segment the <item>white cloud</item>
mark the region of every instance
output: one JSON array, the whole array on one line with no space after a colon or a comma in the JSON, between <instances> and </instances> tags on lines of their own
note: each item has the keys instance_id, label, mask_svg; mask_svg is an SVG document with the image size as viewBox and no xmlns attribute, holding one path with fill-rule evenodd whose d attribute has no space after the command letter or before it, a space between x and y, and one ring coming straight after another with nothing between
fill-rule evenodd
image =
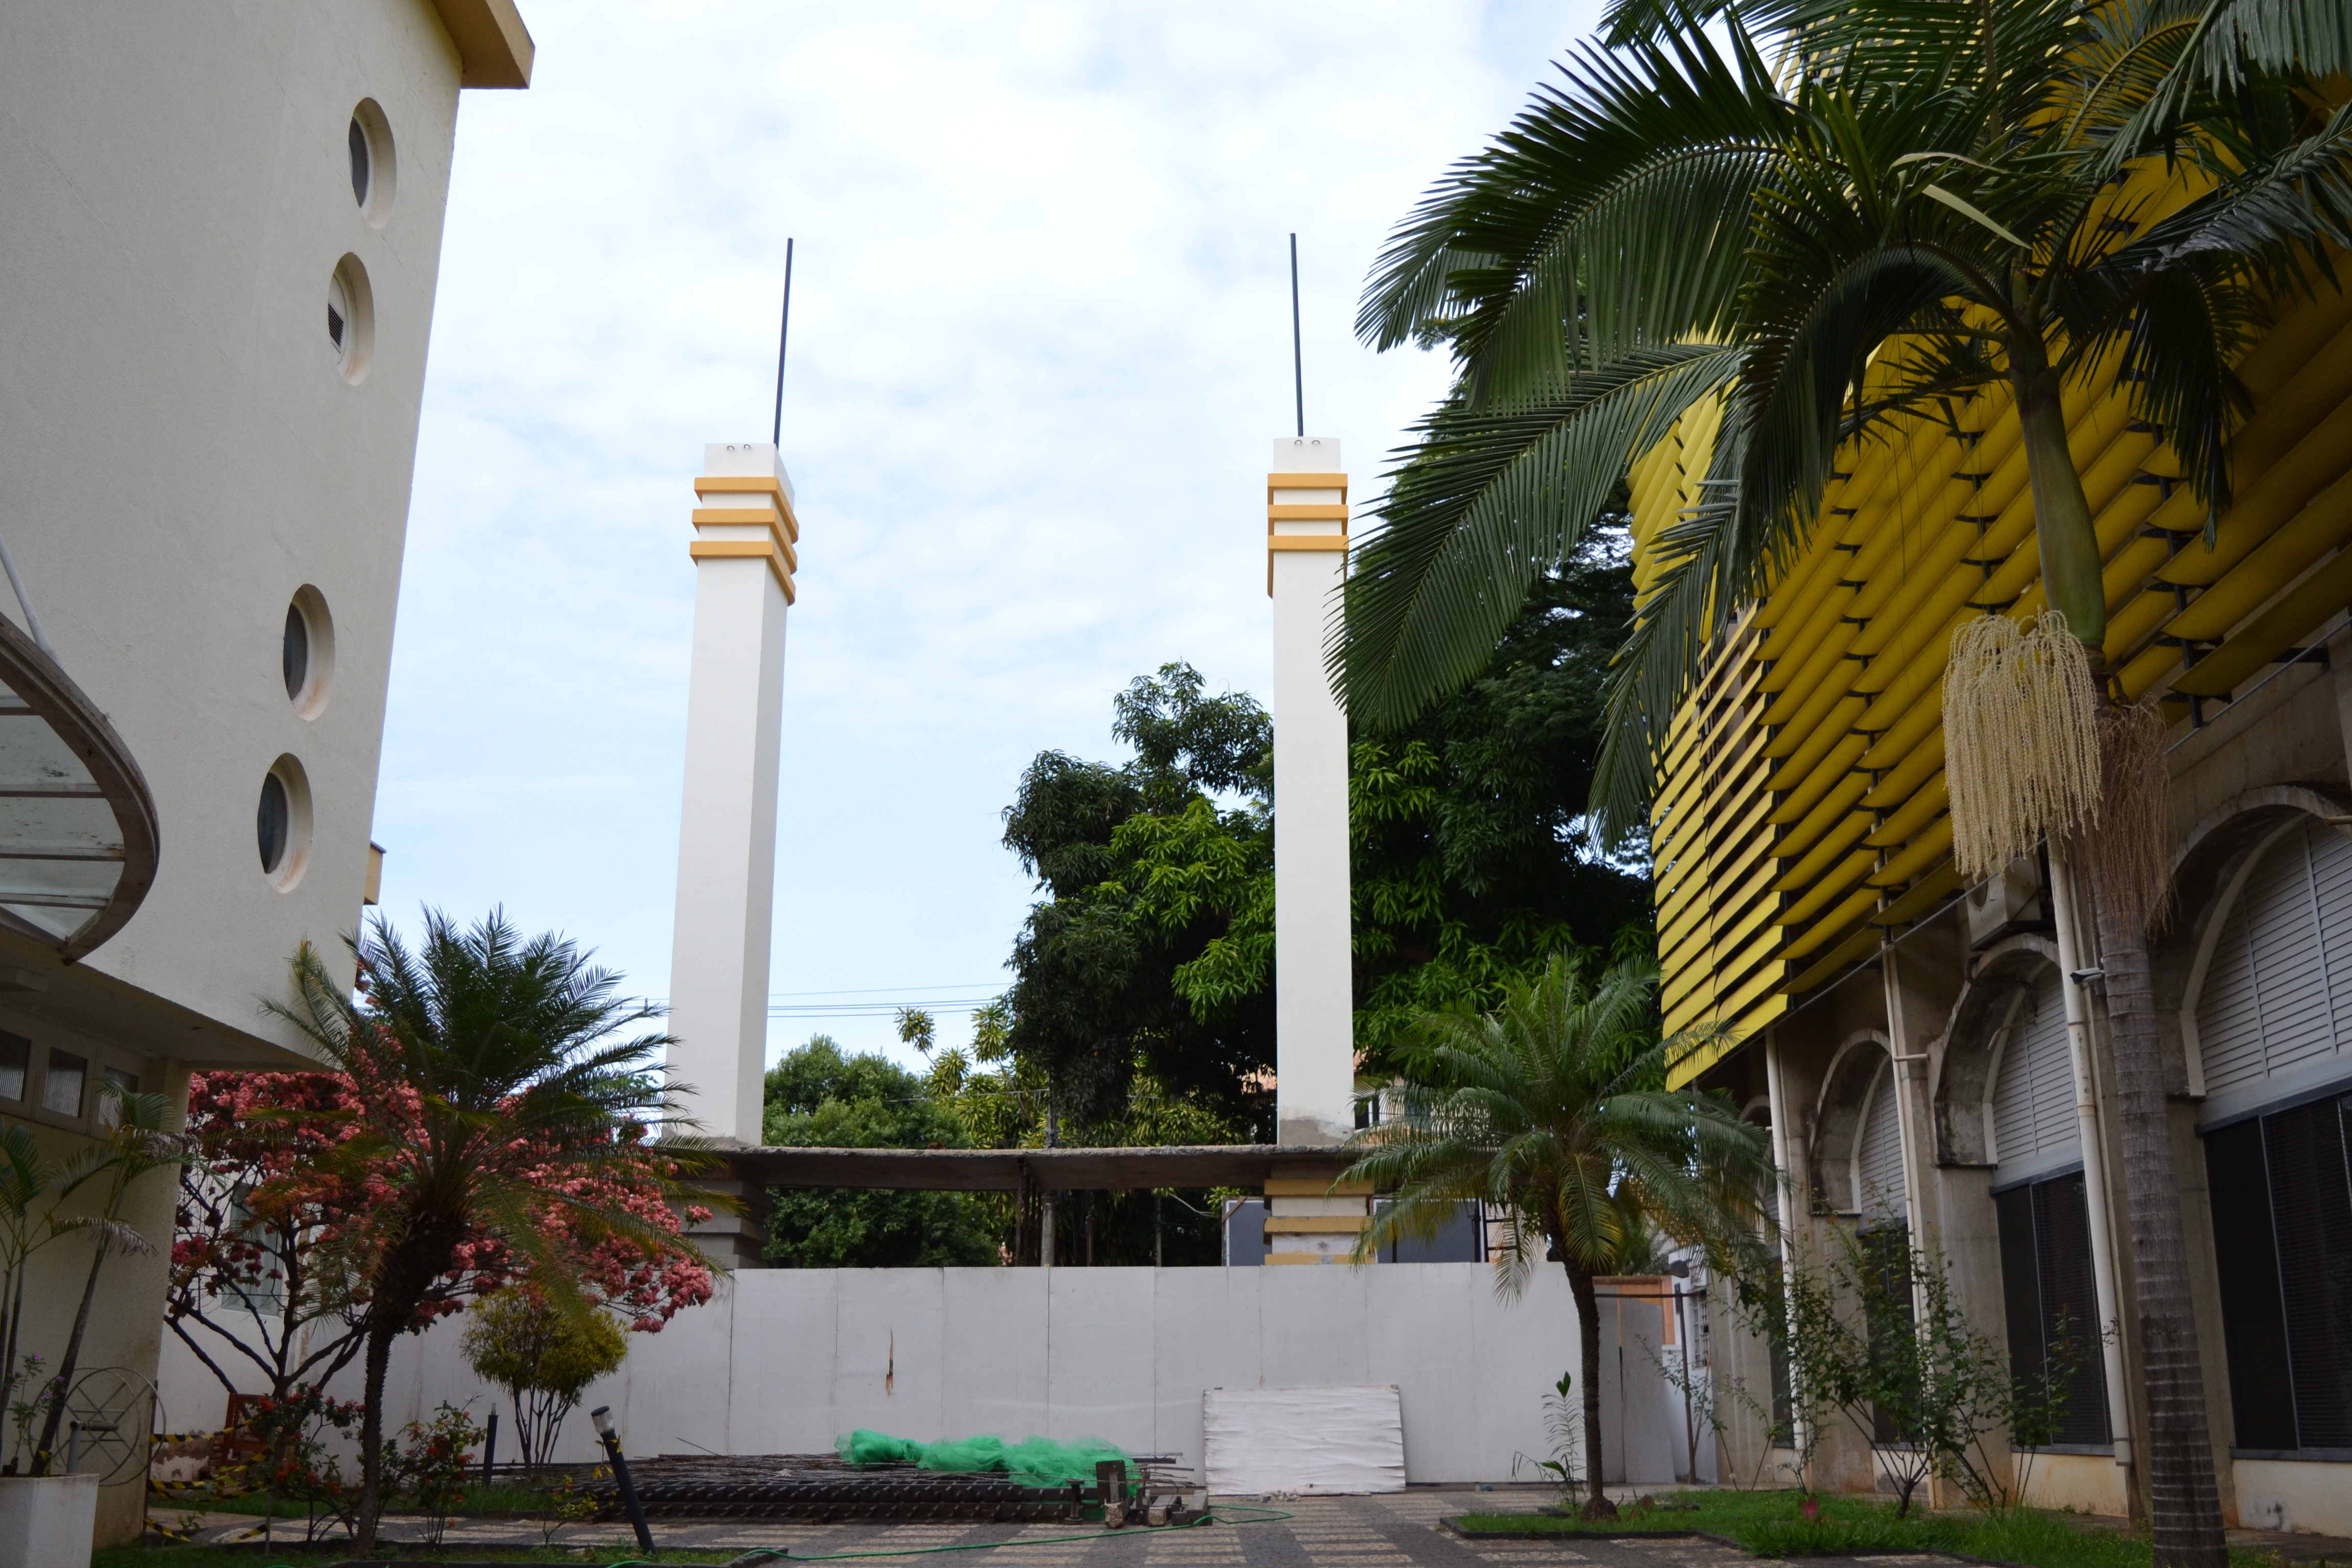
<instances>
[{"instance_id":1,"label":"white cloud","mask_svg":"<svg viewBox=\"0 0 2352 1568\"><path fill-rule=\"evenodd\" d=\"M1031 890L996 837L1020 769L1042 747L1108 756L1109 697L1133 675L1182 658L1220 683L1266 694L1269 637L1258 504L1267 442L1292 422L1286 233L1301 234L1308 424L1344 438L1360 494L1443 376L1419 354L1370 355L1350 335L1356 292L1383 237L1442 168L1500 127L1592 8L1412 4L637 5L541 0L527 9L541 51L530 91L465 95L408 546L376 835L387 846L386 907L404 921L425 900L468 917L499 901L530 930L558 926L595 945L647 994L667 988L693 579L684 546L702 442L766 436L784 237L799 239L783 442L805 531L789 650L773 991L995 987ZM885 1018L824 1024L853 1047L895 1047ZM772 1056L814 1026L780 1021Z\"/></svg>"}]
</instances>

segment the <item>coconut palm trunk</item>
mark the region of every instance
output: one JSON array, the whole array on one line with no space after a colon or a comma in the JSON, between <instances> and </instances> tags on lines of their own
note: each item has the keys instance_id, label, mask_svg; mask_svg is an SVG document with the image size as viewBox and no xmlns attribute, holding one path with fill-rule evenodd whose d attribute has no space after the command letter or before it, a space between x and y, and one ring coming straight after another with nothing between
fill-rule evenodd
<instances>
[{"instance_id":1,"label":"coconut palm trunk","mask_svg":"<svg viewBox=\"0 0 2352 1568\"><path fill-rule=\"evenodd\" d=\"M1601 1396L1601 1339L1597 1295L1592 1276L1569 1260L1563 1262L1578 1312L1586 1493L1586 1517L1612 1516L1615 1511L1606 1497L1602 1483L1603 1458Z\"/></svg>"},{"instance_id":2,"label":"coconut palm trunk","mask_svg":"<svg viewBox=\"0 0 2352 1568\"><path fill-rule=\"evenodd\" d=\"M2116 900L2102 896L2097 921L2115 1063L2126 1202L2136 1272L2138 1339L2150 1433L2144 1479L2149 1498L2157 1568L2223 1568L2228 1562L2188 1268L2171 1121L2165 1091L2145 928L2126 907L2116 919Z\"/></svg>"},{"instance_id":3,"label":"coconut palm trunk","mask_svg":"<svg viewBox=\"0 0 2352 1568\"><path fill-rule=\"evenodd\" d=\"M100 1231L98 1244L58 1372L48 1381L51 1390L46 1421L31 1458L30 1474L37 1478L50 1473L59 1431L66 1418L66 1395L79 1367L79 1360L100 1276L111 1246L111 1232Z\"/></svg>"},{"instance_id":4,"label":"coconut palm trunk","mask_svg":"<svg viewBox=\"0 0 2352 1568\"><path fill-rule=\"evenodd\" d=\"M364 1558L374 1553L383 1500L383 1399L387 1378L389 1353L399 1327L386 1320L370 1323L364 1355L362 1426L361 1431L362 1487L354 1523L354 1550Z\"/></svg>"},{"instance_id":5,"label":"coconut palm trunk","mask_svg":"<svg viewBox=\"0 0 2352 1568\"><path fill-rule=\"evenodd\" d=\"M2137 889L2116 886L2115 869L2095 854L2088 858L2117 1089L2116 1101L2135 1274L2137 1334L2150 1430L2141 1478L2154 1526L2155 1568L2225 1568L2228 1562L2187 1261L2186 1236L2150 974L2146 900ZM2105 611L2098 548L2082 481L2068 452L2055 376L2042 365L2039 335L2011 343L2043 578L2053 607L2066 616L2111 706L2103 647ZM2108 822L2093 830L2100 834L2163 833L2164 824ZM2135 794L2112 776L2103 781L2103 796L2128 811ZM2118 752L2105 747L2110 773Z\"/></svg>"}]
</instances>

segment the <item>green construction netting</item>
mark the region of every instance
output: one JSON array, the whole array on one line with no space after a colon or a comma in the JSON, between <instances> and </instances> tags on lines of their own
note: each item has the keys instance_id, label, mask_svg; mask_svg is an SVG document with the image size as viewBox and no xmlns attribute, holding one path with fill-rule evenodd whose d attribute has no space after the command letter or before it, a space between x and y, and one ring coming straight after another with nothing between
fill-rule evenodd
<instances>
[{"instance_id":1,"label":"green construction netting","mask_svg":"<svg viewBox=\"0 0 2352 1568\"><path fill-rule=\"evenodd\" d=\"M835 1449L842 1459L852 1464L911 1463L926 1470L961 1473L1004 1473L1034 1486L1062 1486L1073 1481L1094 1484L1097 1461L1130 1459L1126 1452L1102 1440L1087 1437L1066 1444L1034 1436L1018 1444L1009 1444L999 1436L989 1435L925 1444L864 1428L836 1438Z\"/></svg>"}]
</instances>

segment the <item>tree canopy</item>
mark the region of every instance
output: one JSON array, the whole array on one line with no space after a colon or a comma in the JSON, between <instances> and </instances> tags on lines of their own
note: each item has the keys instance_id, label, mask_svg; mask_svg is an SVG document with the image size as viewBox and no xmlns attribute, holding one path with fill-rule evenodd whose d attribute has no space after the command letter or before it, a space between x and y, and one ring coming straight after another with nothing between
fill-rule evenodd
<instances>
[{"instance_id":1,"label":"tree canopy","mask_svg":"<svg viewBox=\"0 0 2352 1568\"><path fill-rule=\"evenodd\" d=\"M979 1266L1001 1260L990 1216L972 1196L958 1193L777 1188L771 1194L766 1258L773 1264L800 1268ZM950 1148L968 1146L966 1129L952 1110L934 1101L923 1079L877 1054L845 1055L832 1037L820 1034L787 1054L765 1077L763 1142L772 1146Z\"/></svg>"},{"instance_id":2,"label":"tree canopy","mask_svg":"<svg viewBox=\"0 0 2352 1568\"><path fill-rule=\"evenodd\" d=\"M1206 698L1197 670L1174 663L1134 682L1119 700L1112 732L1139 752L1124 766L1041 753L1007 815L1007 839L1049 895L1034 910L1014 953L1013 1049L1059 1074L1065 1114L1098 1117L1129 1082L1118 1064L1140 1062L1170 1090L1199 1094L1257 1128L1265 1111L1252 1078L1272 1068L1274 901L1271 723L1245 693ZM1651 918L1648 879L1600 853L1584 808L1600 751L1609 661L1631 623L1633 594L1621 512L1534 583L1525 605L1475 679L1396 732L1356 742L1350 764L1357 1040L1370 1070L1385 1070L1405 1022L1430 1007L1493 1005L1508 978L1533 973L1555 951L1617 945L1630 928L1637 947Z\"/></svg>"}]
</instances>

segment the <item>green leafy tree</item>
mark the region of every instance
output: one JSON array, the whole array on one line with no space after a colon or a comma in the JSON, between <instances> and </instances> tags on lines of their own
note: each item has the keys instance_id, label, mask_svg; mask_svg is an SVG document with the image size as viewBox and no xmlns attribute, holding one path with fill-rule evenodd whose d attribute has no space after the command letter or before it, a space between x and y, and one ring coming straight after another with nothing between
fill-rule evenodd
<instances>
[{"instance_id":1,"label":"green leafy tree","mask_svg":"<svg viewBox=\"0 0 2352 1568\"><path fill-rule=\"evenodd\" d=\"M1386 1072L1401 1032L1428 1009L1495 1005L1507 980L1528 975L1563 947L1604 944L1651 921L1648 879L1600 854L1586 810L1600 740L1609 660L1631 625L1632 580L1621 528L1590 535L1562 569L1542 574L1484 671L1399 732L1356 742L1351 751L1350 826L1357 1042L1367 1073ZM1162 932L1184 931L1211 918L1224 928L1169 975L1176 992L1204 1020L1272 992L1274 952L1270 822L1222 812L1197 796L1180 815L1137 814L1113 834L1112 851L1128 865L1115 887L1132 899L1133 918Z\"/></svg>"},{"instance_id":2,"label":"green leafy tree","mask_svg":"<svg viewBox=\"0 0 2352 1568\"><path fill-rule=\"evenodd\" d=\"M1633 586L1625 530L1611 524L1588 534L1564 563L1536 577L1523 607L1478 675L1401 730L1360 738L1354 749L1350 790L1358 1004L1357 1041L1368 1071L1383 1072L1414 1016L1442 1007L1485 1009L1499 1004L1506 981L1537 973L1552 953L1571 946L1605 948L1651 927L1650 881L1630 856L1602 854L1587 812L1600 745L1610 662L1632 624Z\"/></svg>"},{"instance_id":3,"label":"green leafy tree","mask_svg":"<svg viewBox=\"0 0 2352 1568\"><path fill-rule=\"evenodd\" d=\"M1065 1194L1055 1210L1061 1258L1082 1259L1090 1224L1097 1264L1208 1265L1222 1262L1223 1237L1217 1215L1223 1190L1173 1189L1156 1193L1129 1192ZM1045 1144L1046 1089L1043 1068L1012 1050L1012 1010L1002 999L975 1015L972 1048L942 1050L933 1057L924 1081L933 1102L956 1117L974 1147L1035 1148ZM1250 1128L1232 1121L1211 1098L1172 1091L1153 1077L1148 1062L1132 1065L1128 1097L1115 1114L1073 1131L1089 1147L1221 1144L1247 1141ZM1006 1258L1024 1264L1035 1262L1043 1205L1009 1194L974 1194L971 1201L985 1213Z\"/></svg>"},{"instance_id":4,"label":"green leafy tree","mask_svg":"<svg viewBox=\"0 0 2352 1568\"><path fill-rule=\"evenodd\" d=\"M1273 1003L1248 954L1261 945L1271 962L1270 888L1259 910L1255 878L1271 868L1271 726L1264 711L1247 694L1206 695L1204 679L1188 665L1171 664L1134 681L1115 700L1113 736L1135 747L1136 759L1119 767L1042 752L1024 774L1015 801L1006 811L1004 840L1046 896L1034 908L1013 946L1010 1049L1043 1071L1052 1116L1083 1125L1116 1117L1139 1062L1171 1092L1205 1097L1234 1120L1269 1110L1251 1080L1272 1067ZM1236 969L1238 946L1240 983L1220 988L1216 976ZM1192 997L1180 993L1179 972L1195 977Z\"/></svg>"},{"instance_id":5,"label":"green leafy tree","mask_svg":"<svg viewBox=\"0 0 2352 1568\"><path fill-rule=\"evenodd\" d=\"M621 1368L627 1354L626 1332L609 1314L600 1311L583 1315L561 1310L525 1284L496 1290L473 1304L460 1345L469 1365L478 1376L508 1390L515 1417L518 1443L527 1472L536 1473L551 1458L563 1421L593 1382Z\"/></svg>"},{"instance_id":6,"label":"green leafy tree","mask_svg":"<svg viewBox=\"0 0 2352 1568\"><path fill-rule=\"evenodd\" d=\"M421 945L412 949L379 917L352 943L359 968L356 992L338 983L307 943L293 961L294 1005L271 1005L348 1078L364 1131L338 1143L331 1157L368 1185L371 1199L344 1244L365 1301L360 1497L354 1541L362 1556L373 1552L383 1495L383 1395L394 1342L425 1325L427 1300L451 1300L495 1286L520 1262L561 1306L583 1315L593 1310L575 1276L584 1244L647 1261L668 1260L697 1276L691 1300L709 1293L702 1260L664 1203L631 1205L628 1195L650 1190L682 1206L690 1200L675 1177L713 1163L690 1137L656 1062L669 1037L650 1027L656 1010L618 996L619 976L554 932L526 939L496 910L468 930L427 909ZM656 1155L642 1141L649 1128L669 1132Z\"/></svg>"},{"instance_id":7,"label":"green leafy tree","mask_svg":"<svg viewBox=\"0 0 2352 1568\"><path fill-rule=\"evenodd\" d=\"M1753 1256L1771 1174L1768 1136L1720 1095L1664 1089L1664 1062L1689 1040L1659 1041L1654 1013L1655 967L1648 960L1624 960L1595 974L1586 957L1559 955L1532 980L1509 982L1501 1005L1482 1016L1451 1012L1425 1015L1404 1058L1390 1119L1352 1137L1349 1176L1396 1194L1357 1244L1360 1259L1407 1234L1432 1235L1468 1200L1480 1200L1517 1215L1497 1284L1513 1292L1547 1259L1563 1267L1578 1309L1587 1515L1614 1514L1602 1489L1600 1316L1594 1281L1632 1256L1648 1256L1658 1235L1706 1248L1727 1268Z\"/></svg>"},{"instance_id":8,"label":"green leafy tree","mask_svg":"<svg viewBox=\"0 0 2352 1568\"><path fill-rule=\"evenodd\" d=\"M976 1266L1001 1260L988 1213L969 1194L940 1192L776 1188L772 1191L765 1256L773 1264L801 1268ZM819 1035L785 1056L765 1079L763 1142L772 1146L950 1148L968 1146L965 1127L951 1111L935 1101L922 1079L877 1055L847 1056L828 1036Z\"/></svg>"},{"instance_id":9,"label":"green leafy tree","mask_svg":"<svg viewBox=\"0 0 2352 1568\"><path fill-rule=\"evenodd\" d=\"M1619 0L1611 50L1587 45L1496 143L1446 175L1382 254L1358 322L1377 345L1446 343L1459 374L1394 482L1350 576L1343 682L1359 720L1399 725L1478 670L1536 572L1573 548L1632 461L1702 404L1722 409L1700 507L1662 529L1641 615L1614 679L1595 804L1613 829L1642 820L1668 727L1708 647L1811 533L1839 445L1900 418L1940 418L1969 395L2000 389L2020 416L2045 594L2090 669L2068 722L2117 734L2090 799L2136 799L2147 725L2102 711L2107 608L2102 554L2060 406L2065 383L2111 366L2141 418L2161 430L2212 523L2231 499L2227 439L2248 401L2234 362L2352 231L2352 110L2326 83L2352 65L2352 35L2338 0L1703 0L1697 6ZM2147 955L2147 874L2162 875L2159 809L2108 811L2089 855L2114 1038L2143 1363L2150 1387L2149 1491L2160 1568L2220 1568L2225 1554ZM2188 200L2163 213L2132 194L2124 175L2152 162L2187 173Z\"/></svg>"}]
</instances>

